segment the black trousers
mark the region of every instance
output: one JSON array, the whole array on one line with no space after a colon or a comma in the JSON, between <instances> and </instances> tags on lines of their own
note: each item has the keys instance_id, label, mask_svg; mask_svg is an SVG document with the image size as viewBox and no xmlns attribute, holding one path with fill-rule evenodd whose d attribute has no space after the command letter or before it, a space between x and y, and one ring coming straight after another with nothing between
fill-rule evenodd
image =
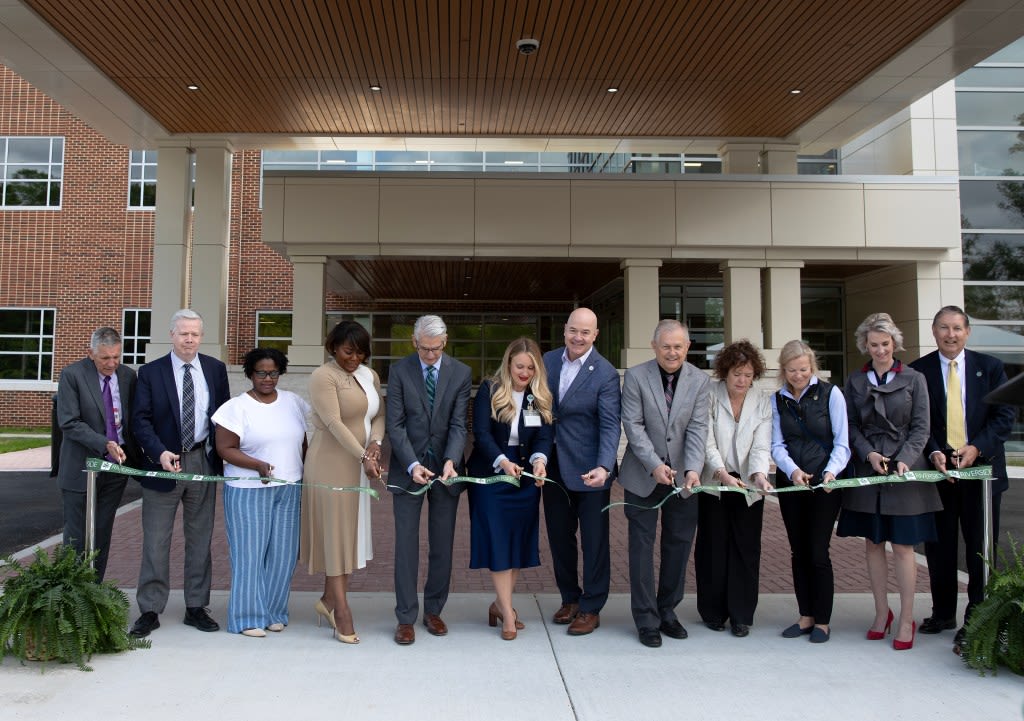
<instances>
[{"instance_id":1,"label":"black trousers","mask_svg":"<svg viewBox=\"0 0 1024 721\"><path fill-rule=\"evenodd\" d=\"M695 567L697 586L697 607L701 618L707 623L723 623L728 619L734 624L752 625L758 599L760 558L764 500L748 506L744 494L722 491L720 499L704 492L698 495L698 527L695 550Z\"/></svg>"},{"instance_id":2,"label":"black trousers","mask_svg":"<svg viewBox=\"0 0 1024 721\"><path fill-rule=\"evenodd\" d=\"M672 490L671 486L658 484L649 496L642 497L625 490L624 501L638 506L625 505L625 515L628 520L628 552L632 615L637 628L657 628L664 621L678 620L674 609L683 600L687 565L697 524L698 500L694 497L684 499L677 495L655 510L649 509L663 500ZM654 563L654 544L660 515L661 520L660 565L656 587Z\"/></svg>"},{"instance_id":3,"label":"black trousers","mask_svg":"<svg viewBox=\"0 0 1024 721\"><path fill-rule=\"evenodd\" d=\"M95 549L99 551L94 563L98 580L103 581L108 560L115 517L129 476L109 473L98 473L96 482L95 523ZM85 548L86 517L86 491L62 490L64 524L63 537L63 544L72 546L79 553L83 553Z\"/></svg>"},{"instance_id":4,"label":"black trousers","mask_svg":"<svg viewBox=\"0 0 1024 721\"><path fill-rule=\"evenodd\" d=\"M543 501L545 520L556 583L560 591L562 603L578 603L580 613L599 613L607 601L610 583L609 514L601 511L610 501L610 488L593 491L575 491L567 489L559 483L545 483L543 489ZM559 478L556 455L553 451L548 470L549 478ZM582 588L578 568L580 546L582 547L583 565ZM577 529L581 541L577 545Z\"/></svg>"},{"instance_id":5,"label":"black trousers","mask_svg":"<svg viewBox=\"0 0 1024 721\"><path fill-rule=\"evenodd\" d=\"M980 603L984 597L983 573L985 564L981 557L984 532L982 481L960 481L955 483L941 482L936 484L944 509L935 513L937 541L925 544L932 598L932 615L941 620L956 618L958 591L958 526L964 540L967 571L969 575L968 590L968 603L964 616L965 623L974 605ZM993 492L992 499L993 538L998 539L1001 493Z\"/></svg>"},{"instance_id":6,"label":"black trousers","mask_svg":"<svg viewBox=\"0 0 1024 721\"><path fill-rule=\"evenodd\" d=\"M841 504L841 491L826 492L818 490L811 492L800 492L779 494L778 499L791 550L791 562L794 587L800 615L814 618L816 624L829 624L833 608L834 592L834 575L829 550L830 543Z\"/></svg>"}]
</instances>

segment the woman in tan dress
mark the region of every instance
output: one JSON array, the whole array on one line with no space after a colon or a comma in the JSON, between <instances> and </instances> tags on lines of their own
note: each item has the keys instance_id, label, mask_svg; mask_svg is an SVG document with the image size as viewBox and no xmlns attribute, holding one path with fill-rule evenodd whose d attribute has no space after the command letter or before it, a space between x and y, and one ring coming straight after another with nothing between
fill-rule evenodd
<instances>
[{"instance_id":1,"label":"woman in tan dress","mask_svg":"<svg viewBox=\"0 0 1024 721\"><path fill-rule=\"evenodd\" d=\"M305 462L300 557L310 573L326 573L323 596L314 604L319 617L327 619L337 640L347 643L358 643L347 595L349 575L372 558L369 506L370 498L366 493L333 491L330 487L367 487L371 479L380 478L381 443L385 420L378 375L363 363L370 358L370 339L366 330L356 321L342 321L326 336L325 349L334 358L311 373L310 386L313 436Z\"/></svg>"}]
</instances>

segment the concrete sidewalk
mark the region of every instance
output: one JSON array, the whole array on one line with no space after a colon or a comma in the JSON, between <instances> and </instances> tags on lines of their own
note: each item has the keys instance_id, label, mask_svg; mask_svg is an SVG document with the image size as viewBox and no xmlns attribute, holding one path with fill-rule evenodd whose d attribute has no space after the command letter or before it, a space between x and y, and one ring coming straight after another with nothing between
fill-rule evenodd
<instances>
[{"instance_id":1,"label":"concrete sidewalk","mask_svg":"<svg viewBox=\"0 0 1024 721\"><path fill-rule=\"evenodd\" d=\"M446 638L431 637L420 624L412 647L394 645L391 505L386 498L373 505L374 560L351 578L351 603L362 644L348 647L333 640L327 627L317 628L312 607L324 580L299 568L292 582L292 620L284 633L257 640L227 633L201 634L181 623L184 611L180 590L174 590L150 650L93 658L94 674L58 666L21 665L9 659L0 665L0 718L38 721L58 719L242 719L322 718L443 720L496 719L604 721L610 719L795 719L1022 719L1024 680L1004 670L996 677L980 677L951 652L952 633L919 637L911 651L895 652L890 639L870 643L863 638L873 614L860 539L834 539L832 548L838 590L831 642L819 646L778 636L796 617L789 567L789 549L777 504L770 500L765 510L760 601L751 635L744 640L703 628L696 613L692 568L678 616L691 633L686 641L665 640L661 649L647 649L638 642L629 611L626 524L620 509L612 510L612 596L601 616L602 626L593 635L575 639L549 620L559 601L547 562L546 539L541 539L541 568L523 571L515 603L527 627L515 642L503 642L484 620L492 597L488 575L468 568L468 504L461 502L452 590L444 615L451 631ZM116 523L108 577L118 579L132 601L141 545L141 515L138 502L123 507ZM230 569L220 507L214 541L214 589L210 613L225 624ZM172 550L172 588L181 589L182 544L179 520ZM931 612L928 593L918 593L915 616L919 622ZM917 588L928 589L922 560ZM49 462L48 449L34 449L33 453Z\"/></svg>"},{"instance_id":2,"label":"concrete sidewalk","mask_svg":"<svg viewBox=\"0 0 1024 721\"><path fill-rule=\"evenodd\" d=\"M837 597L835 632L827 645L780 638L779 630L794 619L789 595L762 595L755 627L745 640L698 625L692 597L681 604L680 617L691 633L686 641L667 639L661 649L647 649L637 642L630 618L628 596L615 594L602 614L602 627L588 637L573 638L548 621L559 600L552 594L518 594L515 603L526 626L515 642L504 642L484 621L490 594L454 594L444 612L451 632L444 638L432 637L418 624L416 644L404 648L393 643L393 596L388 593L356 593L350 597L362 642L355 647L339 643L313 622L315 593L293 593L291 622L284 632L260 640L222 633L204 634L182 624L183 605L176 591L148 650L93 658L93 674L51 665L42 674L36 663L24 667L8 659L0 668L0 707L4 720L31 721L145 719L149 721L327 719L450 721L485 719L536 721L680 720L825 721L920 719L977 719L1005 721L1021 718L1024 680L1004 670L996 677L979 677L950 652L951 633L919 637L912 651L894 652L889 639L869 643L863 636L872 614L870 596L846 593ZM213 616L223 621L228 594L216 592L211 607ZM916 617L927 615L927 599L919 596Z\"/></svg>"}]
</instances>

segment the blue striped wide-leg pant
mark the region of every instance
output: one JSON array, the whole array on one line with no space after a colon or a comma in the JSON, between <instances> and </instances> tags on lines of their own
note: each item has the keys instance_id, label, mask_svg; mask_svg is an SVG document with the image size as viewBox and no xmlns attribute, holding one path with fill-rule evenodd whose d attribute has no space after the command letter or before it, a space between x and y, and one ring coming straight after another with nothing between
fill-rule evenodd
<instances>
[{"instance_id":1,"label":"blue striped wide-leg pant","mask_svg":"<svg viewBox=\"0 0 1024 721\"><path fill-rule=\"evenodd\" d=\"M291 579L297 560L299 542L300 504L301 490L296 483L259 488L241 488L226 486L223 493L226 530L229 546L232 572L228 612L228 632L237 633L249 628L264 628L274 623L288 624L288 603Z\"/></svg>"}]
</instances>

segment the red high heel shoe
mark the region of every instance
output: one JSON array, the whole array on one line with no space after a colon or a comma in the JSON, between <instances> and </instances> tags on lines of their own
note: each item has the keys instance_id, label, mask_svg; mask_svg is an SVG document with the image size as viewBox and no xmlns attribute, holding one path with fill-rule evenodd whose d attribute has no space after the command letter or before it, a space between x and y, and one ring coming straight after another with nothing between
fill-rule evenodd
<instances>
[{"instance_id":1,"label":"red high heel shoe","mask_svg":"<svg viewBox=\"0 0 1024 721\"><path fill-rule=\"evenodd\" d=\"M908 641L900 641L894 638L892 645L893 645L894 650L907 650L912 648L913 646L916 634L916 621L912 623L912 638Z\"/></svg>"},{"instance_id":2,"label":"red high heel shoe","mask_svg":"<svg viewBox=\"0 0 1024 721\"><path fill-rule=\"evenodd\" d=\"M866 634L867 640L882 640L888 635L891 629L891 626L894 620L894 615L891 609L889 609L885 626L883 631L876 631L869 629Z\"/></svg>"}]
</instances>

